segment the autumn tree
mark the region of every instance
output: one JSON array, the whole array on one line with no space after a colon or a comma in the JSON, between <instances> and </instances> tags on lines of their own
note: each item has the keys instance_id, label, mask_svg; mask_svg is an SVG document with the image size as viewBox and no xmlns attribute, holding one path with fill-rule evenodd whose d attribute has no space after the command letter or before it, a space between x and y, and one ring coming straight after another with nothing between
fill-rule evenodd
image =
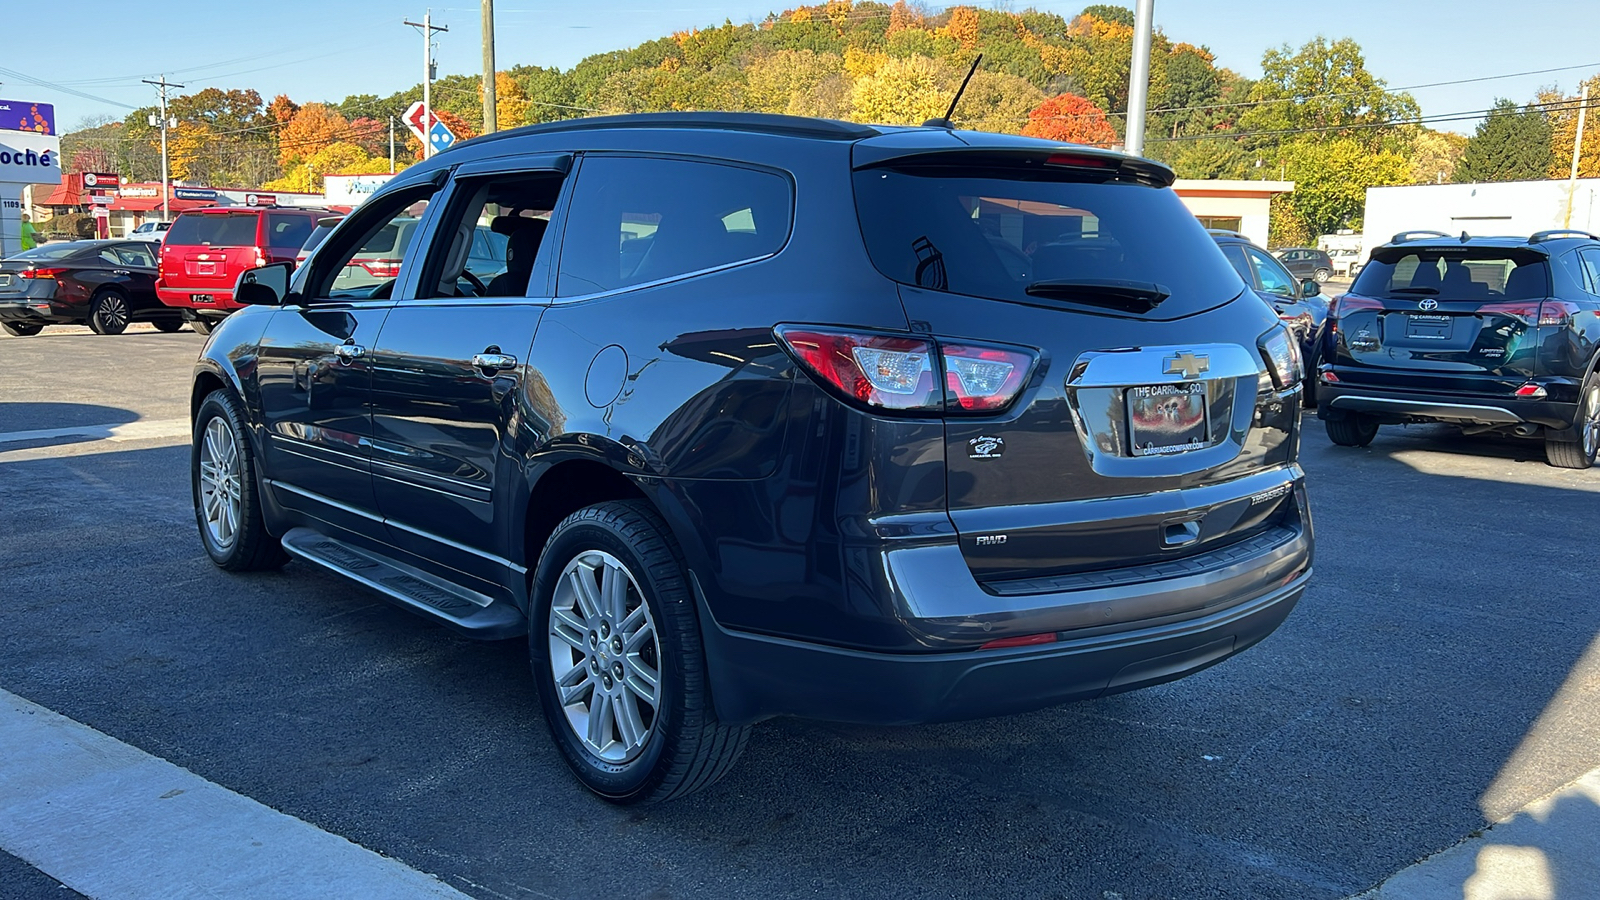
<instances>
[{"instance_id":1,"label":"autumn tree","mask_svg":"<svg viewBox=\"0 0 1600 900\"><path fill-rule=\"evenodd\" d=\"M1553 159L1550 122L1542 110L1532 105L1520 109L1513 100L1500 98L1467 143L1452 180L1459 183L1491 182L1543 179L1549 175Z\"/></svg>"},{"instance_id":2,"label":"autumn tree","mask_svg":"<svg viewBox=\"0 0 1600 900\"><path fill-rule=\"evenodd\" d=\"M286 94L278 94L267 107L267 116L274 122L281 126L290 121L299 110L301 105L293 102Z\"/></svg>"},{"instance_id":3,"label":"autumn tree","mask_svg":"<svg viewBox=\"0 0 1600 900\"><path fill-rule=\"evenodd\" d=\"M980 131L1014 134L1021 133L1031 121L1031 114L1041 104L1049 102L1044 92L1025 79L1014 75L985 72L980 70L973 77L962 97L954 115L958 128Z\"/></svg>"},{"instance_id":4,"label":"autumn tree","mask_svg":"<svg viewBox=\"0 0 1600 900\"><path fill-rule=\"evenodd\" d=\"M918 56L901 59L887 59L871 74L854 81L850 94L853 117L859 121L887 124L918 124L943 114L959 77L951 68L927 57Z\"/></svg>"},{"instance_id":5,"label":"autumn tree","mask_svg":"<svg viewBox=\"0 0 1600 900\"><path fill-rule=\"evenodd\" d=\"M1084 97L1072 94L1062 94L1045 100L1028 114L1028 123L1022 130L1023 135L1050 140L1107 147L1116 141L1116 133L1103 111Z\"/></svg>"},{"instance_id":6,"label":"autumn tree","mask_svg":"<svg viewBox=\"0 0 1600 900\"><path fill-rule=\"evenodd\" d=\"M1566 178L1570 172L1581 95L1570 95L1551 89L1540 92L1535 100L1546 113L1551 127L1552 155L1549 178ZM1588 98L1582 146L1579 153L1579 177L1600 177L1600 114L1600 74L1584 82L1588 88Z\"/></svg>"},{"instance_id":7,"label":"autumn tree","mask_svg":"<svg viewBox=\"0 0 1600 900\"><path fill-rule=\"evenodd\" d=\"M278 154L280 164L287 171L299 161L348 136L350 122L334 108L325 104L312 102L303 105L279 131Z\"/></svg>"},{"instance_id":8,"label":"autumn tree","mask_svg":"<svg viewBox=\"0 0 1600 900\"><path fill-rule=\"evenodd\" d=\"M496 106L495 110L496 130L507 130L528 124L528 112L530 103L521 86L508 72L501 71L496 73L495 81L496 95Z\"/></svg>"},{"instance_id":9,"label":"autumn tree","mask_svg":"<svg viewBox=\"0 0 1600 900\"><path fill-rule=\"evenodd\" d=\"M1426 128L1420 130L1412 141L1409 151L1412 183L1423 184L1451 181L1468 142L1465 136L1452 133L1435 131Z\"/></svg>"},{"instance_id":10,"label":"autumn tree","mask_svg":"<svg viewBox=\"0 0 1600 900\"><path fill-rule=\"evenodd\" d=\"M1131 29L1135 24L1135 18L1132 10L1125 7L1113 5L1097 4L1088 6L1082 11L1082 15L1092 16L1103 21L1115 23Z\"/></svg>"}]
</instances>

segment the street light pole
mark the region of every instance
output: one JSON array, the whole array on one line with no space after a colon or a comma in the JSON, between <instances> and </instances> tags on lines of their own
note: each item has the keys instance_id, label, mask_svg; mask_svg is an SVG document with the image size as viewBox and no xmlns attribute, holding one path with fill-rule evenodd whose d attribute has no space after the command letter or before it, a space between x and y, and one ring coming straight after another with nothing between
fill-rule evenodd
<instances>
[{"instance_id":1,"label":"street light pole","mask_svg":"<svg viewBox=\"0 0 1600 900\"><path fill-rule=\"evenodd\" d=\"M1138 0L1135 13L1135 25L1131 62L1125 144L1126 151L1136 156L1144 156L1145 121L1148 103L1151 46L1153 29L1153 0Z\"/></svg>"},{"instance_id":2,"label":"street light pole","mask_svg":"<svg viewBox=\"0 0 1600 900\"><path fill-rule=\"evenodd\" d=\"M162 221L171 222L168 150L168 126L176 122L169 119L167 106L168 98L167 93L169 87L181 89L185 86L167 82L163 73L158 80L142 80L146 83L158 87L160 100L161 160L162 190Z\"/></svg>"}]
</instances>

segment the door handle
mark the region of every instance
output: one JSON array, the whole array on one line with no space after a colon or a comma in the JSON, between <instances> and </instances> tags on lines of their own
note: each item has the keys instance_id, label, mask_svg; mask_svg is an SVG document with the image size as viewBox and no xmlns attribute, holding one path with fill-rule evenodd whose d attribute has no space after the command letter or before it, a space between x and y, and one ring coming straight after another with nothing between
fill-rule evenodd
<instances>
[{"instance_id":1,"label":"door handle","mask_svg":"<svg viewBox=\"0 0 1600 900\"><path fill-rule=\"evenodd\" d=\"M475 354L472 360L473 366L486 372L492 372L515 368L518 363L517 357L496 352L487 352Z\"/></svg>"},{"instance_id":2,"label":"door handle","mask_svg":"<svg viewBox=\"0 0 1600 900\"><path fill-rule=\"evenodd\" d=\"M350 343L337 345L334 349L334 353L342 362L347 363L364 355L366 351L364 347Z\"/></svg>"}]
</instances>

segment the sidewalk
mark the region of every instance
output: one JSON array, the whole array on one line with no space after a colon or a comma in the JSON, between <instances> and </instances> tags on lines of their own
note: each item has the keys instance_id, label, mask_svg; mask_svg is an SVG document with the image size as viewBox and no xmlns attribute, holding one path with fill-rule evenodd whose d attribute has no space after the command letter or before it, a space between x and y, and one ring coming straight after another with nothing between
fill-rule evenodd
<instances>
[{"instance_id":1,"label":"sidewalk","mask_svg":"<svg viewBox=\"0 0 1600 900\"><path fill-rule=\"evenodd\" d=\"M1600 768L1545 797L1534 801L1500 822L1458 844L1393 875L1378 887L1353 900L1593 900L1600 897Z\"/></svg>"}]
</instances>

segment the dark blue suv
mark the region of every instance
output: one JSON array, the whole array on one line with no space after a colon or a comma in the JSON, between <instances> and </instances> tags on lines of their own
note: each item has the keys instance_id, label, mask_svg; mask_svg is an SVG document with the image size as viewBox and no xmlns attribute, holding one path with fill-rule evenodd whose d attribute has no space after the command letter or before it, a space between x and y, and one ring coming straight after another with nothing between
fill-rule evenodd
<instances>
[{"instance_id":1,"label":"dark blue suv","mask_svg":"<svg viewBox=\"0 0 1600 900\"><path fill-rule=\"evenodd\" d=\"M552 739L584 785L615 803L676 797L712 783L730 768L755 722L780 714L865 723L918 723L1019 712L1169 681L1227 659L1271 634L1299 599L1312 570L1312 528L1297 454L1301 373L1294 335L1254 296L1170 187L1173 172L1157 163L1090 148L938 127L896 128L753 114L662 114L546 124L475 139L403 172L342 222L295 272L272 265L242 275L237 296L252 307L226 320L204 351L193 380L193 488L201 541L216 564L237 571L278 567L290 558L328 570L473 637L526 639ZM338 277L376 233L407 216L417 221L392 271L358 283ZM505 271L485 281L467 266L476 228L507 236Z\"/></svg>"},{"instance_id":2,"label":"dark blue suv","mask_svg":"<svg viewBox=\"0 0 1600 900\"><path fill-rule=\"evenodd\" d=\"M1384 423L1443 422L1461 426L1468 433L1490 432L1543 440L1550 465L1578 469L1594 466L1600 434L1600 237L1566 230L1540 232L1528 238L1451 236L1438 232L1404 232L1373 251L1370 262L1334 308L1332 354L1320 370L1319 413L1334 444L1367 446Z\"/></svg>"}]
</instances>

